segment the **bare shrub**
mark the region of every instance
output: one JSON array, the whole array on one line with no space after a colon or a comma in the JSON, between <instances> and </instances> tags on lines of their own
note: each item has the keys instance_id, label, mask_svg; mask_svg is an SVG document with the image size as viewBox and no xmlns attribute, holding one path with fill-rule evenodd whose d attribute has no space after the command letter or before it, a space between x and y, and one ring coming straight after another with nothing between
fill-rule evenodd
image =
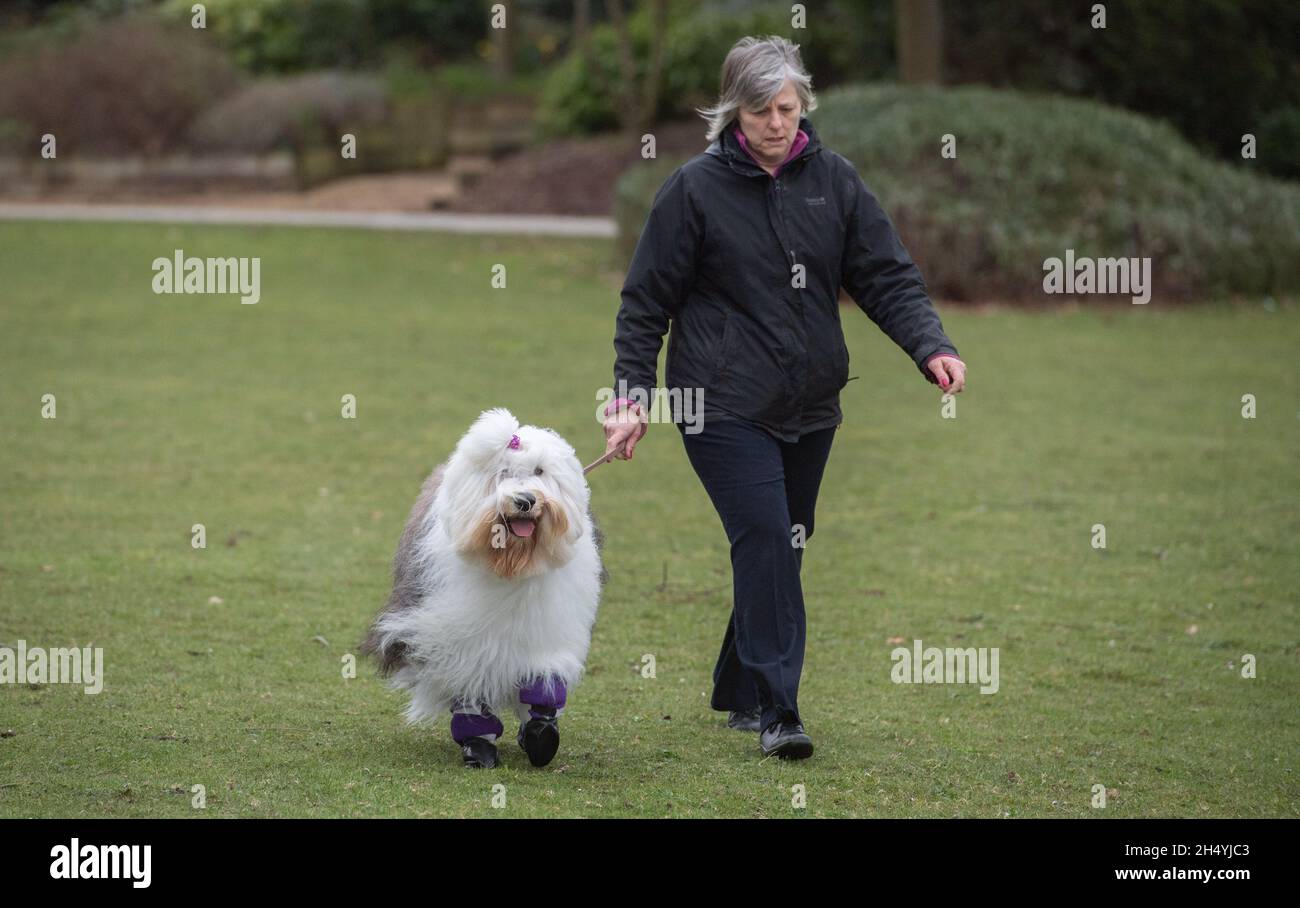
<instances>
[{"instance_id":1,"label":"bare shrub","mask_svg":"<svg viewBox=\"0 0 1300 908\"><path fill-rule=\"evenodd\" d=\"M196 149L248 152L259 152L279 148L300 149L324 140L336 146L342 134L355 131L360 127L383 122L387 114L386 88L382 79L374 76L326 71L260 80L227 97L201 114L190 129L190 141Z\"/></svg>"},{"instance_id":2,"label":"bare shrub","mask_svg":"<svg viewBox=\"0 0 1300 908\"><path fill-rule=\"evenodd\" d=\"M134 14L114 19L87 21L69 37L44 36L26 44L0 63L0 121L7 124L0 137L8 151L34 152L43 133L56 135L60 153L158 154L182 147L190 124L200 110L240 85L238 69L200 33L183 24L169 24L149 14Z\"/></svg>"}]
</instances>

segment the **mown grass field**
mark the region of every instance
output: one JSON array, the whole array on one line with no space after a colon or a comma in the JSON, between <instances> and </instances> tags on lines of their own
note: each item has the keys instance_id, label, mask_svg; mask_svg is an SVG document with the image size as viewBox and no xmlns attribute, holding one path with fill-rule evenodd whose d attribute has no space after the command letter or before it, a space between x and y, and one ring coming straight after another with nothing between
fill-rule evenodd
<instances>
[{"instance_id":1,"label":"mown grass field","mask_svg":"<svg viewBox=\"0 0 1300 908\"><path fill-rule=\"evenodd\" d=\"M594 394L610 380L618 282L607 243L334 231L0 223L0 644L104 647L105 691L93 697L70 685L0 686L0 816L254 816L1099 817L1300 815L1300 630L1296 629L1300 565L1300 309L1101 305L1050 312L941 310L971 372L954 419L941 419L938 393L860 311L845 311L853 374L804 566L810 640L800 703L818 753L807 763L761 761L754 736L727 730L706 699L731 597L726 539L671 426L653 426L633 461L600 468L590 478L611 572L584 683L571 696L560 755L548 770L532 770L511 742L498 771L466 772L445 728L404 728L400 700L363 663L350 681L340 671L388 590L390 555L421 480L483 408L499 405L566 435L585 462L603 451ZM242 307L234 296L154 296L149 263L178 247L190 255L262 257L262 302ZM891 684L895 640L1000 649L1000 691L988 697L969 686ZM508 289L490 289L492 263L508 266ZM341 395L356 394L358 419L341 419ZM1091 807L1093 784L1113 791L1104 810ZM207 526L207 549L190 547L192 524ZM1257 395L1258 418L1241 418L1244 393ZM40 418L45 393L57 395L57 419ZM1242 654L1257 657L1257 678L1241 678ZM493 784L506 785L506 808L490 807ZM642 655L655 655L657 678L641 677ZM1096 523L1107 527L1107 549L1090 546ZM191 787L202 784L208 806L193 809ZM806 809L790 805L796 784L806 786Z\"/></svg>"}]
</instances>

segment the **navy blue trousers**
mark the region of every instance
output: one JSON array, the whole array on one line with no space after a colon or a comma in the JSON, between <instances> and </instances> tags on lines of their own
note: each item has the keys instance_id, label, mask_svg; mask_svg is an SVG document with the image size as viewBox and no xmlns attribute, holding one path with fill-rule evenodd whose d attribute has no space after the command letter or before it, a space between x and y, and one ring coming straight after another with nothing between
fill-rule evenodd
<instances>
[{"instance_id":1,"label":"navy blue trousers","mask_svg":"<svg viewBox=\"0 0 1300 908\"><path fill-rule=\"evenodd\" d=\"M805 610L800 578L804 547L797 545L796 525L802 526L802 540L806 541L813 533L815 503L836 427L805 434L794 443L780 442L747 421L732 419L705 419L701 433L687 434L683 423L678 423L688 457L720 517L730 544L733 579L733 606L716 666L711 704L716 710L762 709L762 728L779 719L799 722L798 691L805 650Z\"/></svg>"}]
</instances>

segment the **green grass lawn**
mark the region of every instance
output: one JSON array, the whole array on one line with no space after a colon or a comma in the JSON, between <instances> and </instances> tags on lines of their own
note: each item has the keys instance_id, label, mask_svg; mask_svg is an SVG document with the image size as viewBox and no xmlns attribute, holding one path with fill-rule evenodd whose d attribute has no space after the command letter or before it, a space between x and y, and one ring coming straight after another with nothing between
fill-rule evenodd
<instances>
[{"instance_id":1,"label":"green grass lawn","mask_svg":"<svg viewBox=\"0 0 1300 908\"><path fill-rule=\"evenodd\" d=\"M390 557L419 484L483 408L500 405L566 436L585 462L602 452L595 390L610 383L619 279L605 242L311 230L0 223L0 644L104 647L105 691L93 697L70 685L0 686L0 816L1110 816L1300 816L1300 632L1296 629L1300 526L1300 309L1108 305L1049 313L942 311L971 371L954 419L940 419L939 394L859 310L845 311L853 374L804 566L810 631L800 706L818 753L803 764L760 760L755 736L728 730L706 700L731 598L726 538L671 426L654 426L634 458L590 475L610 573L584 682L571 697L557 761L534 771L510 741L500 770L466 772L445 728L405 728L401 700L363 663L350 681L340 669L388 592ZM154 296L149 263L179 247L194 256L261 256L262 302L246 307L233 296ZM891 638L1000 649L1000 689L891 683ZM492 264L508 266L508 290L490 289ZM340 418L341 395L356 394L358 419ZM1093 784L1113 790L1105 810L1091 807ZM192 524L206 525L208 548L190 547ZM57 395L57 420L40 418L45 393ZM1244 393L1257 395L1258 418L1241 418ZM490 807L494 783L506 785L506 808ZM191 807L193 785L206 786L207 809ZM1257 658L1257 678L1240 677L1245 653ZM642 655L655 655L657 678L641 677ZM1090 545L1096 523L1106 525L1107 549ZM791 808L794 785L805 786L807 809Z\"/></svg>"}]
</instances>

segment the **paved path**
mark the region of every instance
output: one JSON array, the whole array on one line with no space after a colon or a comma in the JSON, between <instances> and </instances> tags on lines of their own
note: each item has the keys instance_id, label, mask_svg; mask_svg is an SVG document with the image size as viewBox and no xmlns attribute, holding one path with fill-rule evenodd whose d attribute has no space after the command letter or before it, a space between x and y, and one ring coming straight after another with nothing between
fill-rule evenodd
<instances>
[{"instance_id":1,"label":"paved path","mask_svg":"<svg viewBox=\"0 0 1300 908\"><path fill-rule=\"evenodd\" d=\"M222 208L200 206L53 204L24 204L0 203L0 220L82 221L328 227L382 230L437 231L478 234L521 234L555 236L612 238L617 235L613 218L533 215L498 215L451 213L348 212Z\"/></svg>"}]
</instances>

